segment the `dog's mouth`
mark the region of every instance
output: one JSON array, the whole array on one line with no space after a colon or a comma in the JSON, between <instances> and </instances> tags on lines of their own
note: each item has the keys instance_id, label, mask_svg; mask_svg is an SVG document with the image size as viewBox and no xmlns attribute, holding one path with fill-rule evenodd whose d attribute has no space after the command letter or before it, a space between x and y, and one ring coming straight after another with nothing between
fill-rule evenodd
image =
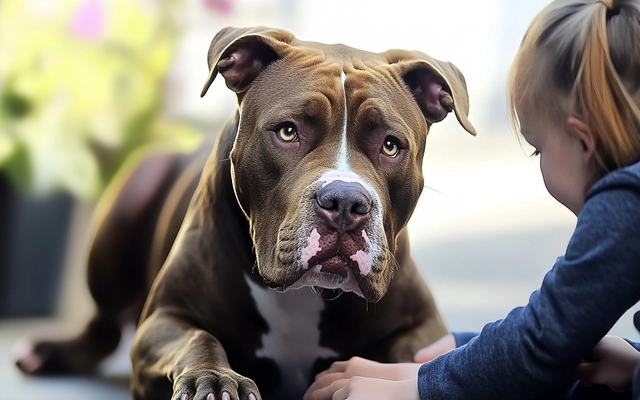
<instances>
[{"instance_id":1,"label":"dog's mouth","mask_svg":"<svg viewBox=\"0 0 640 400\"><path fill-rule=\"evenodd\" d=\"M351 269L352 265L341 252L339 252L333 256L329 255L323 258L316 257L315 259L295 281L291 284L282 284L275 282L263 277L264 281L269 287L278 291L285 291L305 286L311 286L328 287L321 283L325 283L333 288L342 284L349 279L354 279L354 275Z\"/></svg>"},{"instance_id":2,"label":"dog's mouth","mask_svg":"<svg viewBox=\"0 0 640 400\"><path fill-rule=\"evenodd\" d=\"M326 289L339 289L345 292L351 292L361 297L366 298L362 291L352 270L349 268L344 260L337 261L333 259L341 257L337 256L330 259L330 266L326 261L323 265L319 263L305 271L301 276L290 285L275 285L271 287L277 291L282 292L298 289L304 287L310 287Z\"/></svg>"},{"instance_id":3,"label":"dog's mouth","mask_svg":"<svg viewBox=\"0 0 640 400\"><path fill-rule=\"evenodd\" d=\"M351 268L353 268L353 262L349 260L341 251L337 251L334 255L327 255L324 257L314 257L309 262L309 269L324 273L334 274L343 278L348 278Z\"/></svg>"},{"instance_id":4,"label":"dog's mouth","mask_svg":"<svg viewBox=\"0 0 640 400\"><path fill-rule=\"evenodd\" d=\"M340 235L332 232L324 237L322 249L317 251L313 256L306 258L298 268L295 276L289 275L290 279L288 283L276 284L272 282L266 282L270 287L278 291L284 291L306 287L311 287L327 289L339 289L346 292L353 292L361 297L365 297L361 284L366 281L365 276L370 273L370 257L362 255L368 250L363 246L354 246L353 240L347 235Z\"/></svg>"}]
</instances>

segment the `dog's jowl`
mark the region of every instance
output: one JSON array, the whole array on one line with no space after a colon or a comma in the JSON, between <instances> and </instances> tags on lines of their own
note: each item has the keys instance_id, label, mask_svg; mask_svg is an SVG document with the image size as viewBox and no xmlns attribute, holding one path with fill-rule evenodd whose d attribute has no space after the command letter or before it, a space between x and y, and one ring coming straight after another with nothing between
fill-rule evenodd
<instances>
[{"instance_id":1,"label":"dog's jowl","mask_svg":"<svg viewBox=\"0 0 640 400\"><path fill-rule=\"evenodd\" d=\"M136 399L221 399L226 391L232 399L300 399L315 374L336 360L359 356L386 362L411 361L414 353L447 333L433 299L411 259L406 226L424 186L422 163L429 128L453 111L464 130L476 134L468 119L468 97L464 78L456 67L417 51L397 50L372 53L344 46L301 41L286 31L261 27L245 29L225 28L214 37L208 53L210 71L202 95L219 75L237 96L238 108L213 145L193 155L157 154L142 162L102 205L89 258L89 283L98 311L81 336L65 342L34 342L16 362L27 373L87 371L116 347L125 316L141 317L132 350L132 390Z\"/></svg>"}]
</instances>

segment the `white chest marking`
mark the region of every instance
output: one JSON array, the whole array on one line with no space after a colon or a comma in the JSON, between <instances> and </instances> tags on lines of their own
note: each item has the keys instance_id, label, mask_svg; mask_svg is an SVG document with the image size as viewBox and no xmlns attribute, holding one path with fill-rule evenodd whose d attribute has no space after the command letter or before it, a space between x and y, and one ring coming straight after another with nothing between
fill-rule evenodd
<instances>
[{"instance_id":1,"label":"white chest marking","mask_svg":"<svg viewBox=\"0 0 640 400\"><path fill-rule=\"evenodd\" d=\"M346 75L343 70L341 74L341 79L343 91L344 102L344 106L343 127L340 146L338 152L336 169L340 171L349 171L350 167L348 162L347 137L348 110L347 107L347 98L345 82L346 80Z\"/></svg>"},{"instance_id":2,"label":"white chest marking","mask_svg":"<svg viewBox=\"0 0 640 400\"><path fill-rule=\"evenodd\" d=\"M320 314L324 307L324 301L307 288L281 293L263 288L254 283L247 277L248 284L259 311L269 325L269 332L262 336L262 347L255 353L259 357L265 357L273 360L278 364L283 380L287 387L282 390L289 391L304 392L308 385L312 366L317 358L337 357L337 353L330 349L319 346L320 335L319 328Z\"/></svg>"}]
</instances>

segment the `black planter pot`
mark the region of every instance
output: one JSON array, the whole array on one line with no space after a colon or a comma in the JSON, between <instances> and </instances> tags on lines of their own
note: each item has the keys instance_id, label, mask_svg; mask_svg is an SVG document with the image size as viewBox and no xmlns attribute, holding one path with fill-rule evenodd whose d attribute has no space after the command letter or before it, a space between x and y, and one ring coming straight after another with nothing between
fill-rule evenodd
<instances>
[{"instance_id":1,"label":"black planter pot","mask_svg":"<svg viewBox=\"0 0 640 400\"><path fill-rule=\"evenodd\" d=\"M0 174L0 318L17 317L31 317L52 316L56 311L65 260L65 252L73 201L72 197L66 194L54 194L43 197L34 197L15 192L6 177Z\"/></svg>"}]
</instances>

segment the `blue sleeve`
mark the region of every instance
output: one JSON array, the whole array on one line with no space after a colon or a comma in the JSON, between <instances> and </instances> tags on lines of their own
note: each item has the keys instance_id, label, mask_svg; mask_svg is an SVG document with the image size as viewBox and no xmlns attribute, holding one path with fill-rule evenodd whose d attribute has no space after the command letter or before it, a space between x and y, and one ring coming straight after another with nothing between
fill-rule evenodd
<instances>
[{"instance_id":1,"label":"blue sleeve","mask_svg":"<svg viewBox=\"0 0 640 400\"><path fill-rule=\"evenodd\" d=\"M632 341L628 339L625 339L627 342L637 350L640 351L640 343Z\"/></svg>"},{"instance_id":2,"label":"blue sleeve","mask_svg":"<svg viewBox=\"0 0 640 400\"><path fill-rule=\"evenodd\" d=\"M456 348L460 347L466 344L472 339L478 335L478 333L476 332L451 332L452 336L454 337L455 341Z\"/></svg>"},{"instance_id":3,"label":"blue sleeve","mask_svg":"<svg viewBox=\"0 0 640 400\"><path fill-rule=\"evenodd\" d=\"M422 365L418 375L420 399L523 399L536 398L565 377L609 330L624 312L640 300L640 178L634 176L629 179L603 179L589 193L564 257L559 258L551 271L546 274L540 289L532 294L527 305L513 309L504 319L486 325L478 336L470 340L467 344Z\"/></svg>"}]
</instances>

